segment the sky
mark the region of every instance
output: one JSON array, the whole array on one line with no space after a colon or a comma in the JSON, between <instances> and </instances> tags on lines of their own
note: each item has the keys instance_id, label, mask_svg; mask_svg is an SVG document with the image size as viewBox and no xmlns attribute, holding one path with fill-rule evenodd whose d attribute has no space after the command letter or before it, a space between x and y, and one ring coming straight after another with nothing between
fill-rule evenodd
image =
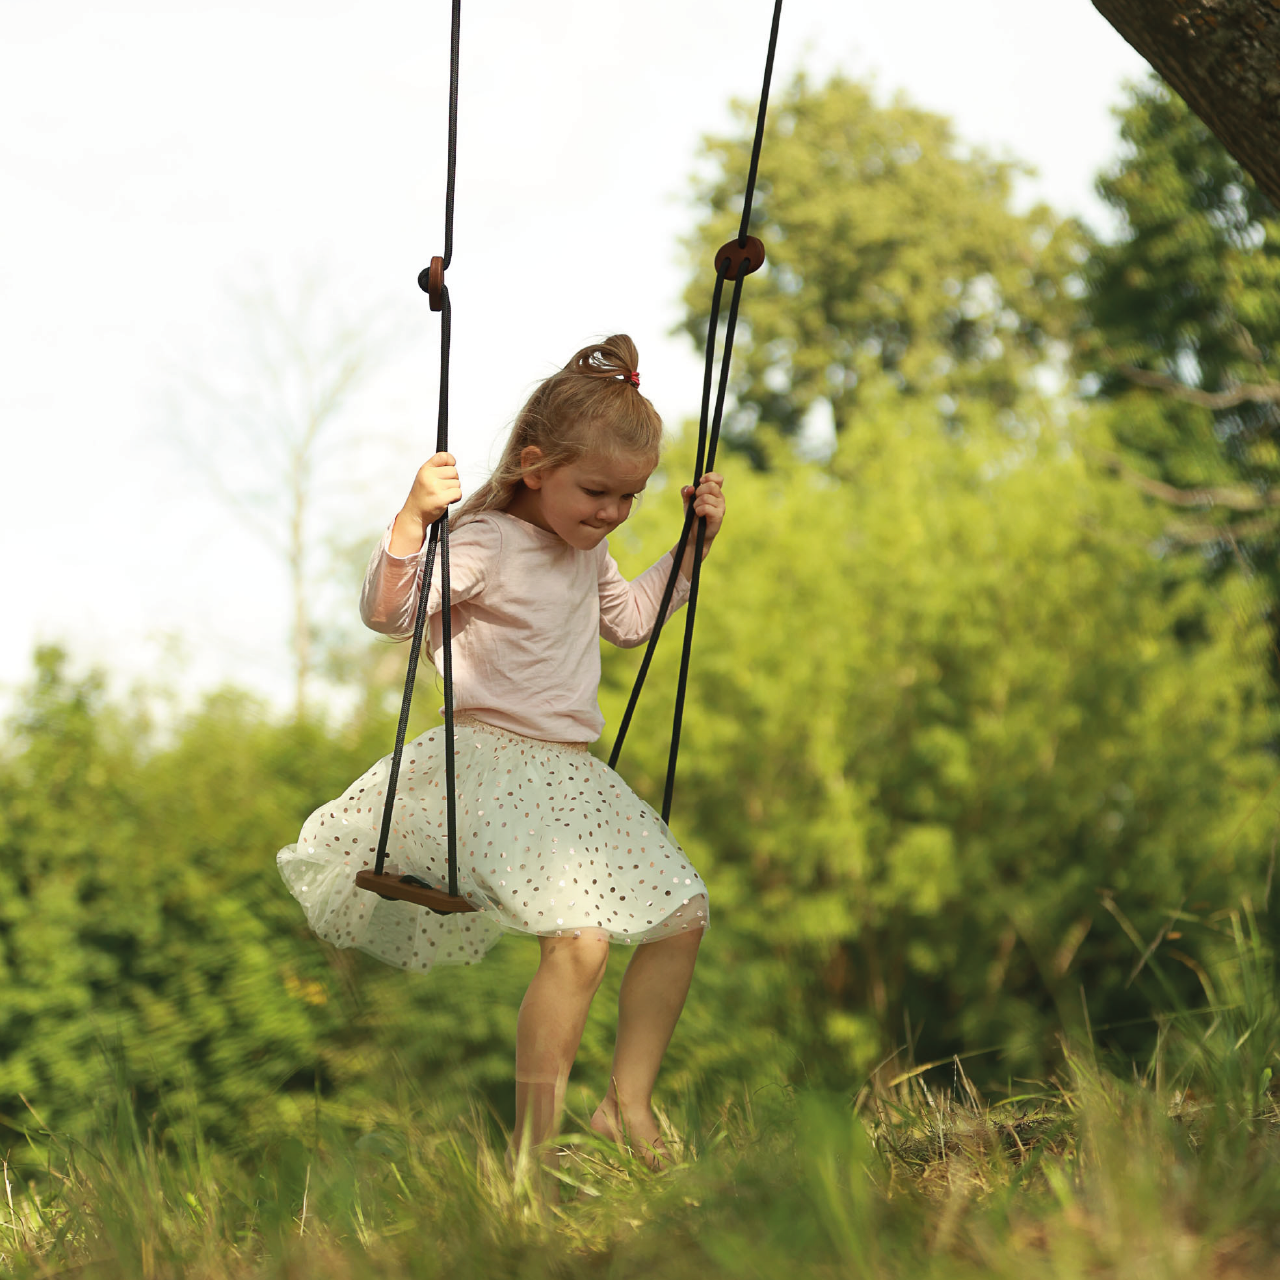
<instances>
[{"instance_id":1,"label":"sky","mask_svg":"<svg viewBox=\"0 0 1280 1280\"><path fill-rule=\"evenodd\" d=\"M289 696L289 602L284 565L243 514L219 496L200 454L236 463L238 436L191 387L231 388L245 377L251 341L233 296L269 284L284 298L317 279L330 311L393 326L400 339L349 405L319 480L314 563L334 544L372 544L434 446L438 323L416 285L417 271L442 250L449 4L422 0L134 0L0 0L0 199L7 239L0 265L0 432L6 462L0 512L0 703L29 679L36 644L65 644L78 671L102 665L115 679L171 682L187 695L230 681L284 706ZM697 412L701 359L675 328L687 269L678 243L698 219L689 192L700 138L731 127L730 99L757 100L772 0L591 0L463 0L456 242L448 281L454 308L451 439L467 491L482 480L531 386L596 335L624 331L637 340L644 389L671 425ZM1092 182L1117 153L1113 107L1147 65L1084 0L917 0L907 5L785 0L774 94L802 69L818 80L837 70L953 118L960 139L1034 165L1018 194L1111 229ZM355 601L316 597L321 609L355 612Z\"/></svg>"}]
</instances>

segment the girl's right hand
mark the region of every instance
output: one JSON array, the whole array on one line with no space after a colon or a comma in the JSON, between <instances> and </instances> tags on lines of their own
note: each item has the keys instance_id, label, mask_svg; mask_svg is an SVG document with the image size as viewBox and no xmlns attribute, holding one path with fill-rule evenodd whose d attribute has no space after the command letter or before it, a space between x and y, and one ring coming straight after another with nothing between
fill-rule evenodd
<instances>
[{"instance_id":1,"label":"girl's right hand","mask_svg":"<svg viewBox=\"0 0 1280 1280\"><path fill-rule=\"evenodd\" d=\"M444 514L448 506L462 497L455 457L447 452L438 452L418 470L409 494L395 521L389 550L392 555L402 556L415 554L425 542L427 528Z\"/></svg>"}]
</instances>

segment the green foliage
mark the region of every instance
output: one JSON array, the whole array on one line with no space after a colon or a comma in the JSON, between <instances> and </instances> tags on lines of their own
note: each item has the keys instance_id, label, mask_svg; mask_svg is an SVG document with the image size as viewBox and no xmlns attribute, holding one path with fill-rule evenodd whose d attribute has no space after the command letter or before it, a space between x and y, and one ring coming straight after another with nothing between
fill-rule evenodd
<instances>
[{"instance_id":1,"label":"green foliage","mask_svg":"<svg viewBox=\"0 0 1280 1280\"><path fill-rule=\"evenodd\" d=\"M729 459L732 518L707 565L674 828L712 886L713 927L664 1075L664 1087L709 1106L738 1080L756 1088L793 1079L849 1089L908 1040L921 1057L997 1047L975 1075L1041 1068L1057 1054L1055 1034L1079 1022L1082 983L1095 1025L1147 1016L1150 968L1128 988L1133 949L1120 924L1149 941L1179 913L1194 917L1261 883L1271 815L1258 804L1275 771L1259 748L1270 723L1240 654L1257 650L1259 629L1209 609L1210 630L1192 644L1177 634L1181 617L1204 606L1206 588L1194 574L1174 584L1148 549L1155 520L1128 487L1091 476L1058 437L1011 448L976 418L966 439L951 439L926 405L889 397L853 422L829 468L798 462L779 445L765 473ZM382 685L346 727L272 720L246 698L223 691L158 740L139 710L107 704L96 681L69 679L59 655L47 652L0 769L0 1112L12 1129L30 1122L23 1097L55 1128L87 1128L116 1058L140 1105L193 1113L214 1141L236 1147L298 1128L317 1100L353 1123L385 1107L389 1078L428 1078L440 1103L477 1088L508 1116L515 1011L537 955L525 940L507 939L478 968L414 977L316 943L276 875L272 856L309 813L389 747L393 728ZM674 632L663 642L623 769L644 794L660 794L669 719L658 690L671 685L678 648ZM577 1079L603 1089L612 1048L613 1002L625 952L619 948L585 1034ZM652 560L672 530L658 495L613 542L629 572ZM602 703L615 724L638 654L607 651ZM1174 964L1168 978L1180 1000L1198 994L1193 969ZM1117 1042L1139 1051L1155 1031L1148 1022ZM669 469L688 467L687 443Z\"/></svg>"},{"instance_id":2,"label":"green foliage","mask_svg":"<svg viewBox=\"0 0 1280 1280\"><path fill-rule=\"evenodd\" d=\"M232 1144L293 1125L313 1093L340 1094L358 1108L397 1053L424 1069L454 1070L453 1087L504 1080L520 977L519 956L496 962L478 982L459 987L453 974L427 987L316 943L275 871L273 852L295 838L305 816L386 750L393 736L390 718L372 708L342 731L314 722L271 722L260 706L231 691L214 694L161 745L136 707L130 714L103 702L100 679L70 680L60 652L40 653L37 678L0 770L0 1118L13 1129L31 1123L24 1098L47 1123L75 1131L90 1125L114 1060L144 1108L161 1097L178 1112L198 1107L200 1124L217 1142Z\"/></svg>"},{"instance_id":3,"label":"green foliage","mask_svg":"<svg viewBox=\"0 0 1280 1280\"><path fill-rule=\"evenodd\" d=\"M184 1084L199 1084L206 1125L227 1137L254 1107L265 1105L308 1055L316 1030L281 980L290 948L278 914L244 909L261 892L261 842L298 804L295 774L275 760L271 788L254 788L249 773L256 758L277 753L286 732L266 724L237 696L214 697L179 747L150 762L144 756L145 725L103 705L99 680L70 681L59 652L41 652L36 683L16 730L18 748L0 763L0 966L0 1108L14 1126L23 1095L54 1122L80 1128L91 1117L103 1077L102 1047L121 1057L139 1097L180 1096Z\"/></svg>"},{"instance_id":4,"label":"green foliage","mask_svg":"<svg viewBox=\"0 0 1280 1280\"><path fill-rule=\"evenodd\" d=\"M531 941L507 938L476 968L406 976L354 952L339 952L315 940L275 870L274 851L295 839L304 818L390 747L395 729L380 682L349 726L270 719L259 705L231 691L213 695L161 741L138 706L116 707L103 698L101 678L70 679L62 653L48 649L38 654L38 674L0 769L0 1123L17 1132L39 1119L61 1130L85 1131L94 1121L103 1091L117 1068L140 1106L178 1116L192 1112L213 1141L233 1148L297 1128L318 1097L354 1121L385 1106L389 1079L403 1073L433 1080L436 1102L461 1101L468 1089L484 1090L497 1114L509 1116L516 1011L538 955ZM691 1087L696 1074L779 1078L777 1059L756 1060L763 1034L725 1043L719 1018L694 1018L687 1050L668 1073L672 1087ZM583 1041L580 1072L603 1088L612 1052L612 1009L626 955L619 948ZM735 987L730 999L745 999L751 987Z\"/></svg>"},{"instance_id":5,"label":"green foliage","mask_svg":"<svg viewBox=\"0 0 1280 1280\"><path fill-rule=\"evenodd\" d=\"M1115 244L1095 246L1088 265L1088 319L1096 331L1095 342L1117 362L1139 364L1208 390L1225 390L1236 384L1274 381L1280 374L1280 219L1253 182L1174 92L1154 78L1130 87L1128 103L1116 111L1124 150L1120 161L1098 181L1099 193L1123 219L1123 234ZM1114 392L1125 388L1119 378L1109 385Z\"/></svg>"},{"instance_id":6,"label":"green foliage","mask_svg":"<svg viewBox=\"0 0 1280 1280\"><path fill-rule=\"evenodd\" d=\"M1188 540L1208 545L1211 571L1240 553L1258 570L1273 608L1280 581L1275 569L1277 523L1259 497L1280 484L1280 458L1274 437L1280 421L1280 401L1264 393L1280 384L1280 217L1250 179L1178 96L1155 78L1131 87L1128 101L1117 112L1124 149L1116 166L1098 181L1099 193L1123 219L1123 235L1113 244L1095 246L1087 267L1088 290L1084 320L1077 344L1081 367L1093 375L1104 399L1114 402L1108 419L1116 444L1145 473L1185 489L1208 485L1235 487L1240 499L1204 511ZM1139 387L1122 370L1125 365L1147 370L1199 391L1230 394L1246 387L1262 388L1265 396L1212 408L1164 390Z\"/></svg>"},{"instance_id":7,"label":"green foliage","mask_svg":"<svg viewBox=\"0 0 1280 1280\"><path fill-rule=\"evenodd\" d=\"M1272 774L1258 748L1267 723L1237 654L1259 640L1217 611L1215 630L1190 647L1176 637L1178 618L1204 601L1194 576L1173 589L1147 549L1153 518L1126 487L1092 478L1057 440L1002 453L994 431L951 440L927 407L890 399L851 425L830 468L800 463L779 447L766 474L729 460L733 516L708 565L675 818L677 832L713 886L713 928L664 1078L667 1088L710 1100L734 1080L854 1083L909 1034L921 1055L1000 1045L999 1071L1040 1066L1053 1055L1055 1030L1076 1020L1082 981L1095 1023L1145 1014L1145 998L1124 987L1130 947L1111 912L1149 939L1178 907L1194 912L1258 881L1266 817L1242 823ZM535 960L532 948L508 939L477 968L414 978L315 942L277 877L271 857L309 813L388 747L392 734L381 687L346 728L272 721L244 697L218 693L160 744L140 716L105 703L97 682L69 680L59 655L47 653L0 770L0 964L0 1109L14 1128L25 1123L21 1095L57 1127L85 1128L108 1074L100 1046L119 1056L136 1097L192 1110L219 1143L295 1128L317 1094L350 1118L375 1112L396 1069L432 1078L442 1099L478 1087L506 1115L515 1008ZM675 633L664 641L623 769L654 800L661 787L668 719L657 692L673 678ZM600 1085L607 1071L620 951L584 1039L578 1077ZM614 540L631 571L664 546L671 524L659 498ZM637 655L606 652L603 705L615 724Z\"/></svg>"},{"instance_id":8,"label":"green foliage","mask_svg":"<svg viewBox=\"0 0 1280 1280\"><path fill-rule=\"evenodd\" d=\"M1204 608L1206 588L1195 576L1174 584L1149 548L1157 524L1139 495L1086 469L1061 437L1013 450L992 430L953 442L927 406L890 397L851 421L830 468L801 463L778 447L764 473L726 461L731 514L706 570L673 825L712 889L712 925L690 1007L700 1009L702 973L731 965L756 993L733 1011L736 1031L770 1025L795 1059L791 1078L845 1085L913 1037L920 1057L994 1046L1004 1050L998 1071L1038 1070L1053 1056L1055 1032L1080 1022L1082 983L1095 1023L1142 1017L1147 996L1127 984L1131 947L1112 914L1117 910L1147 940L1180 909L1199 913L1262 881L1271 817L1254 809L1275 774L1262 746L1271 727L1242 654L1266 643L1259 627ZM679 644L665 637L621 767L651 799L660 794L669 717L656 690L672 686ZM632 521L631 572L660 549L670 526L651 506ZM602 705L616 724L635 657L607 652ZM1178 638L1179 620L1189 612L1206 617L1209 631L1194 645Z\"/></svg>"},{"instance_id":9,"label":"green foliage","mask_svg":"<svg viewBox=\"0 0 1280 1280\"><path fill-rule=\"evenodd\" d=\"M1066 335L1075 313L1069 282L1083 255L1082 232L1041 205L1022 215L1010 209L1011 186L1019 165L959 148L948 119L913 107L900 97L879 107L866 87L838 76L818 88L799 75L771 109L751 230L765 242L769 264L744 289L745 326L736 345L732 386L738 404L729 438L763 460L751 432L758 421L795 436L816 403L829 404L837 433L843 432L882 381L929 404L946 395L948 416L963 423L971 411L1018 410L1040 365L1053 364L1052 339ZM739 103L740 135L704 141L711 172L697 187L698 204L711 210L688 242L694 268L685 296L687 329L700 348L706 333L715 248L738 233L755 110Z\"/></svg>"},{"instance_id":10,"label":"green foliage","mask_svg":"<svg viewBox=\"0 0 1280 1280\"><path fill-rule=\"evenodd\" d=\"M1096 246L1087 265L1088 292L1077 344L1078 365L1097 386L1098 444L1125 460L1135 473L1186 491L1214 487L1215 499L1186 497L1167 511L1163 531L1172 574L1199 576L1238 611L1269 620L1271 644L1248 659L1262 678L1260 695L1280 707L1280 572L1276 557L1280 527L1272 506L1280 480L1276 435L1280 411L1280 218L1251 180L1178 96L1155 77L1130 87L1128 100L1117 112L1124 149L1116 166L1098 181L1099 193L1123 219L1123 233L1115 243ZM1144 387L1133 369L1149 371L1166 386ZM1193 397L1203 392L1227 396L1216 408ZM1187 634L1202 633L1204 622L1188 617ZM1218 607L1206 596L1205 609Z\"/></svg>"}]
</instances>

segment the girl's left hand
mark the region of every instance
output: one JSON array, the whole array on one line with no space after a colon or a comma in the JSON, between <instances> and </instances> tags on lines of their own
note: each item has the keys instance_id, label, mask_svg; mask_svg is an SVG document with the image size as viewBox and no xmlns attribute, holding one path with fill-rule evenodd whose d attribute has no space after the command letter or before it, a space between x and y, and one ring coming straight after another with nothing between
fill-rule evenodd
<instances>
[{"instance_id":1,"label":"girl's left hand","mask_svg":"<svg viewBox=\"0 0 1280 1280\"><path fill-rule=\"evenodd\" d=\"M681 490L686 511L692 499L696 515L705 516L707 521L704 548L708 548L718 533L723 521L726 507L723 491L724 477L719 473L707 472L696 489L692 486L686 486Z\"/></svg>"}]
</instances>

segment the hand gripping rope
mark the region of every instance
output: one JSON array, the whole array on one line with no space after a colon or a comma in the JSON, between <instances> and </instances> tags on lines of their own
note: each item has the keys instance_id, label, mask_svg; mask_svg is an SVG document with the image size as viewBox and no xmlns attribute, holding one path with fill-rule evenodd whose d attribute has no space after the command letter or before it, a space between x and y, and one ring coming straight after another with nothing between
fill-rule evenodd
<instances>
[{"instance_id":1,"label":"hand gripping rope","mask_svg":"<svg viewBox=\"0 0 1280 1280\"><path fill-rule=\"evenodd\" d=\"M775 0L772 22L742 214L738 237L722 246L715 253L716 276L708 326L698 443L693 482L695 490L704 474L713 469L719 438L742 286L746 276L760 268L766 258L763 243L748 233L783 0ZM663 821L669 823L675 779L706 530L706 517L698 517L694 554L662 812ZM683 528L655 622L608 763L616 769L624 740L644 683L668 611L695 517L692 500L686 511ZM726 278L734 282L728 314L714 411L708 433L708 417L720 307Z\"/></svg>"},{"instance_id":2,"label":"hand gripping rope","mask_svg":"<svg viewBox=\"0 0 1280 1280\"><path fill-rule=\"evenodd\" d=\"M431 527L396 738L388 779L374 871L359 871L356 884L385 898L412 901L440 914L474 911L476 907L458 894L455 777L455 742L452 676L448 511ZM440 551L446 775L448 891L441 891L412 875L394 876L383 870L419 655L424 635L432 572L437 545ZM764 245L748 232L783 0L775 2L739 236L718 249L714 258L717 274L710 313L694 485L713 467L718 443L743 280L765 262ZM437 452L447 451L451 305L443 274L451 263L456 164L460 0L453 0L444 255L434 257L417 281L429 296L431 310L442 312ZM706 529L706 517L699 517L662 815L666 822L670 816ZM691 500L658 614L609 762L615 767L662 629L692 529L695 511ZM729 308L714 412L708 428L715 345L725 279L735 282Z\"/></svg>"},{"instance_id":3,"label":"hand gripping rope","mask_svg":"<svg viewBox=\"0 0 1280 1280\"><path fill-rule=\"evenodd\" d=\"M448 510L431 526L395 744L388 778L374 871L360 871L355 878L358 886L388 898L408 900L442 914L475 911L475 906L458 894L455 765L455 731L453 701ZM444 691L448 890L444 892L411 875L395 876L383 871L419 656L424 636L432 573L437 547L439 547L443 652L442 671ZM460 0L452 0L447 176L445 204L445 243L443 256L435 256L418 277L419 286L428 294L431 310L442 312L438 422L436 452L448 451L448 433L451 303L444 275L451 262L456 175L456 151L459 62Z\"/></svg>"}]
</instances>

